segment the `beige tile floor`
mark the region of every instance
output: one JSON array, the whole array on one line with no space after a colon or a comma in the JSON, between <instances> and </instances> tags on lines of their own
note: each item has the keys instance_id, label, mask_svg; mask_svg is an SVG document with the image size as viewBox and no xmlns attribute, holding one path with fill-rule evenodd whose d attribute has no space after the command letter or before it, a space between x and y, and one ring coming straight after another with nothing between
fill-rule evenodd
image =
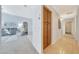
<instances>
[{"instance_id":1,"label":"beige tile floor","mask_svg":"<svg viewBox=\"0 0 79 59\"><path fill-rule=\"evenodd\" d=\"M78 54L79 52L79 45L77 40L71 35L64 35L62 38L58 39L58 41L53 45L49 45L44 51L44 53L51 54Z\"/></svg>"}]
</instances>

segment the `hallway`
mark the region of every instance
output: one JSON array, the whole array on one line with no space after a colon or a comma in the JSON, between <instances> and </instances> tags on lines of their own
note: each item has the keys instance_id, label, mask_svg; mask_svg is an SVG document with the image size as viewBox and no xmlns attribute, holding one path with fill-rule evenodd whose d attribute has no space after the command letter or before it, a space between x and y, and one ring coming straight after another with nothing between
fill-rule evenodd
<instances>
[{"instance_id":1,"label":"hallway","mask_svg":"<svg viewBox=\"0 0 79 59\"><path fill-rule=\"evenodd\" d=\"M72 35L64 35L62 38L58 39L58 41L53 45L48 46L44 51L44 53L51 54L70 54L79 53L79 44L78 43Z\"/></svg>"}]
</instances>

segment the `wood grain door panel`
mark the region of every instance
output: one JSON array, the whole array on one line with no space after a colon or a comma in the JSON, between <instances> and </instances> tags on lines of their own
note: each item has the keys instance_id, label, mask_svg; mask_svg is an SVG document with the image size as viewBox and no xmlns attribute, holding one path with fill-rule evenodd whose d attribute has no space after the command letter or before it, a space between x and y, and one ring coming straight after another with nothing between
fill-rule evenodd
<instances>
[{"instance_id":1,"label":"wood grain door panel","mask_svg":"<svg viewBox=\"0 0 79 59\"><path fill-rule=\"evenodd\" d=\"M50 30L51 27L50 26L52 25L48 24L48 45L52 44L51 43L51 28Z\"/></svg>"},{"instance_id":2,"label":"wood grain door panel","mask_svg":"<svg viewBox=\"0 0 79 59\"><path fill-rule=\"evenodd\" d=\"M50 45L51 43L51 13L48 8L44 7L43 8L43 49L44 49Z\"/></svg>"},{"instance_id":3,"label":"wood grain door panel","mask_svg":"<svg viewBox=\"0 0 79 59\"><path fill-rule=\"evenodd\" d=\"M48 11L48 45L52 44L51 43L51 13L52 12Z\"/></svg>"}]
</instances>

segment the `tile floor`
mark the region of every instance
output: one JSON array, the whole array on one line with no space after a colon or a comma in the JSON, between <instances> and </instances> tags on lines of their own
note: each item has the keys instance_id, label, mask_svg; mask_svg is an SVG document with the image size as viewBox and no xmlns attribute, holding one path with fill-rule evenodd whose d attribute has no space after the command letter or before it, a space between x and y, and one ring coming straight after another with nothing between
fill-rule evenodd
<instances>
[{"instance_id":1,"label":"tile floor","mask_svg":"<svg viewBox=\"0 0 79 59\"><path fill-rule=\"evenodd\" d=\"M76 39L71 35L64 35L62 38L58 39L58 41L53 45L49 45L44 51L44 53L51 54L79 54L79 45Z\"/></svg>"},{"instance_id":2,"label":"tile floor","mask_svg":"<svg viewBox=\"0 0 79 59\"><path fill-rule=\"evenodd\" d=\"M15 36L10 36L2 38L2 40L3 38L2 43L0 47L0 54L37 54L37 52L33 46L29 39L27 39L27 36L21 36L17 35L19 36L13 35Z\"/></svg>"}]
</instances>

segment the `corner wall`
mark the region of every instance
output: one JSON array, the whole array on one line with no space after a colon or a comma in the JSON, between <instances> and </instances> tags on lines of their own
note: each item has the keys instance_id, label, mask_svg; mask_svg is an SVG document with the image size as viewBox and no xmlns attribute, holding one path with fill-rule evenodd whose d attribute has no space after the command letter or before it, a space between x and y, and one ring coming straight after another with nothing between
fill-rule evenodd
<instances>
[{"instance_id":1,"label":"corner wall","mask_svg":"<svg viewBox=\"0 0 79 59\"><path fill-rule=\"evenodd\" d=\"M1 44L1 4L0 6L0 46Z\"/></svg>"},{"instance_id":2,"label":"corner wall","mask_svg":"<svg viewBox=\"0 0 79 59\"><path fill-rule=\"evenodd\" d=\"M77 11L76 22L76 38L79 42L79 7Z\"/></svg>"},{"instance_id":3,"label":"corner wall","mask_svg":"<svg viewBox=\"0 0 79 59\"><path fill-rule=\"evenodd\" d=\"M53 9L52 18L53 16L52 21L52 42L54 45L57 40L61 35L61 31L62 30L58 29L58 17L55 12Z\"/></svg>"},{"instance_id":4,"label":"corner wall","mask_svg":"<svg viewBox=\"0 0 79 59\"><path fill-rule=\"evenodd\" d=\"M41 6L39 5L38 7L38 5L34 7L35 11L33 12L32 23L32 43L33 45L36 49L38 53L40 53L42 52L41 49L42 51L41 46L41 42L42 44L41 37L41 31L42 33L41 28Z\"/></svg>"}]
</instances>

